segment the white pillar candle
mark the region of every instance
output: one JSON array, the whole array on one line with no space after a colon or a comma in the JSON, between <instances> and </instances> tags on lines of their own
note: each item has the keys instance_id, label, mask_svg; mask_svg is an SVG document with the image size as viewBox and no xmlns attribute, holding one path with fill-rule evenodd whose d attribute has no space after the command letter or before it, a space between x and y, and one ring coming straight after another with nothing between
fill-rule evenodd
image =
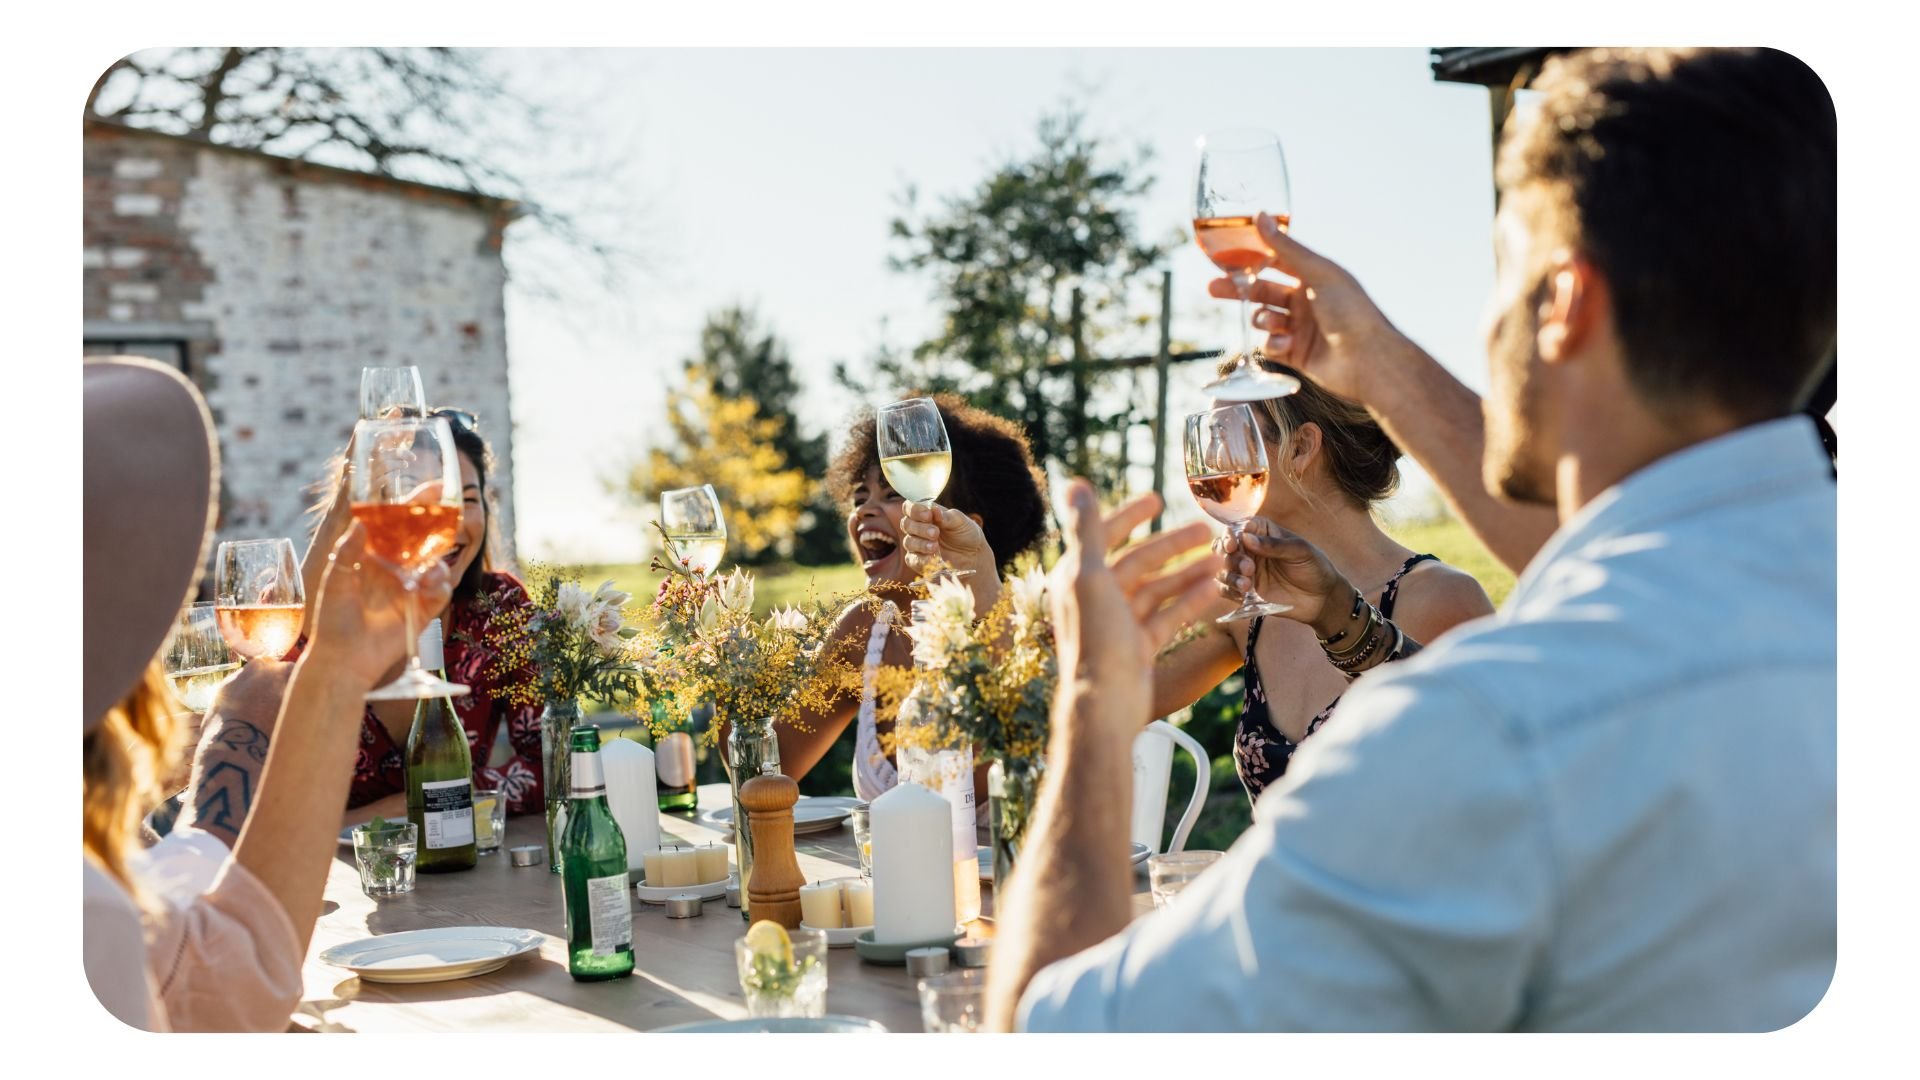
<instances>
[{"instance_id":1,"label":"white pillar candle","mask_svg":"<svg viewBox=\"0 0 1920 1080\"><path fill-rule=\"evenodd\" d=\"M820 929L837 929L843 927L841 892L840 884L836 882L822 882L802 886L798 891L802 910L802 921L805 926Z\"/></svg>"},{"instance_id":2,"label":"white pillar candle","mask_svg":"<svg viewBox=\"0 0 1920 1080\"><path fill-rule=\"evenodd\" d=\"M665 855L669 849L655 848L644 852L644 882L649 887L661 887L667 884L665 873Z\"/></svg>"},{"instance_id":3,"label":"white pillar candle","mask_svg":"<svg viewBox=\"0 0 1920 1080\"><path fill-rule=\"evenodd\" d=\"M662 858L664 884L668 886L683 886L699 884L697 855L692 848L669 848L664 851Z\"/></svg>"},{"instance_id":4,"label":"white pillar candle","mask_svg":"<svg viewBox=\"0 0 1920 1080\"><path fill-rule=\"evenodd\" d=\"M724 844L708 843L695 848L698 871L698 884L707 884L728 878L729 850Z\"/></svg>"},{"instance_id":5,"label":"white pillar candle","mask_svg":"<svg viewBox=\"0 0 1920 1080\"><path fill-rule=\"evenodd\" d=\"M900 783L872 802L870 811L873 879L874 941L880 944L905 944L943 939L953 933L955 926L952 811L946 799L919 783Z\"/></svg>"},{"instance_id":6,"label":"white pillar candle","mask_svg":"<svg viewBox=\"0 0 1920 1080\"><path fill-rule=\"evenodd\" d=\"M863 879L850 879L842 882L843 898L848 926L857 927L872 926L874 919L874 904L871 884Z\"/></svg>"},{"instance_id":7,"label":"white pillar candle","mask_svg":"<svg viewBox=\"0 0 1920 1080\"><path fill-rule=\"evenodd\" d=\"M624 837L629 871L643 869L645 854L657 848L660 842L657 797L656 771L652 751L638 743L624 738L613 738L604 742L600 755L605 778L609 808Z\"/></svg>"}]
</instances>

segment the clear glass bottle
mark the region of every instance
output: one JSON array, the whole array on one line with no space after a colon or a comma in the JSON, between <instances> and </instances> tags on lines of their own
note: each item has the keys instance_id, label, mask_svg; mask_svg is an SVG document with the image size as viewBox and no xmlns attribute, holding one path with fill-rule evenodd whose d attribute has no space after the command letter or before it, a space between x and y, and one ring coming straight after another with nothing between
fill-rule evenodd
<instances>
[{"instance_id":1,"label":"clear glass bottle","mask_svg":"<svg viewBox=\"0 0 1920 1080\"><path fill-rule=\"evenodd\" d=\"M771 717L757 721L736 721L729 732L726 757L732 798L736 861L738 866L741 902L740 911L743 919L750 919L747 890L752 868L752 840L739 794L741 785L764 772L780 772L780 752Z\"/></svg>"}]
</instances>

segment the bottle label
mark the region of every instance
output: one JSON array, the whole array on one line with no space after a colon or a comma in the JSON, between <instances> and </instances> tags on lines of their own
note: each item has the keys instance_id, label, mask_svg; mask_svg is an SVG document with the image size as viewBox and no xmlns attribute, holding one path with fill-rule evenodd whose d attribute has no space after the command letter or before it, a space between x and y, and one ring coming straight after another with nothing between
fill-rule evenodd
<instances>
[{"instance_id":1,"label":"bottle label","mask_svg":"<svg viewBox=\"0 0 1920 1080\"><path fill-rule=\"evenodd\" d=\"M431 850L465 847L475 842L470 779L425 782L421 783L425 847Z\"/></svg>"},{"instance_id":2,"label":"bottle label","mask_svg":"<svg viewBox=\"0 0 1920 1080\"><path fill-rule=\"evenodd\" d=\"M628 878L622 873L601 878L589 879L586 883L592 952L596 957L611 956L622 947L630 947L632 938L631 906L627 896Z\"/></svg>"},{"instance_id":3,"label":"bottle label","mask_svg":"<svg viewBox=\"0 0 1920 1080\"><path fill-rule=\"evenodd\" d=\"M691 786L694 775L694 748L691 736L684 732L673 732L659 740L655 748L655 759L658 778L661 785L668 788L685 788Z\"/></svg>"},{"instance_id":4,"label":"bottle label","mask_svg":"<svg viewBox=\"0 0 1920 1080\"><path fill-rule=\"evenodd\" d=\"M598 751L590 752L572 752L570 756L571 794L572 798L590 798L604 796L606 792L601 759Z\"/></svg>"}]
</instances>

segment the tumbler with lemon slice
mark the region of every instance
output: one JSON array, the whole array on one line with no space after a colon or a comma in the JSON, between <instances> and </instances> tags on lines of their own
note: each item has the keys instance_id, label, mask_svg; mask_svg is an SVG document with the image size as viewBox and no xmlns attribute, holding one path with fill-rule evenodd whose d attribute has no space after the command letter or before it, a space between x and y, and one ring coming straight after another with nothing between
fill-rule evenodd
<instances>
[{"instance_id":1,"label":"tumbler with lemon slice","mask_svg":"<svg viewBox=\"0 0 1920 1080\"><path fill-rule=\"evenodd\" d=\"M777 922L763 920L753 923L746 935L736 941L736 953L741 985L750 1017L824 1017L827 985L827 934L809 929L788 930Z\"/></svg>"}]
</instances>

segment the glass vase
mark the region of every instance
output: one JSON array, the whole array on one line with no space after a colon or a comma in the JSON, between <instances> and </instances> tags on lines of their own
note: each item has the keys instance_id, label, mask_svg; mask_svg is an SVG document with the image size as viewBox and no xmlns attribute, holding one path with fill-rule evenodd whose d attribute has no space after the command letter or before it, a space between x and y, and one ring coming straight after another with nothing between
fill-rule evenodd
<instances>
[{"instance_id":1,"label":"glass vase","mask_svg":"<svg viewBox=\"0 0 1920 1080\"><path fill-rule=\"evenodd\" d=\"M779 749L771 718L756 720L736 722L730 730L727 743L726 762L732 798L735 849L739 875L742 919L749 919L748 890L752 868L752 839L740 797L741 785L764 772L778 772L780 763Z\"/></svg>"},{"instance_id":2,"label":"glass vase","mask_svg":"<svg viewBox=\"0 0 1920 1080\"><path fill-rule=\"evenodd\" d=\"M548 702L541 715L542 774L547 830L547 861L550 873L562 873L560 850L570 789L569 750L572 728L582 719L578 699Z\"/></svg>"},{"instance_id":3,"label":"glass vase","mask_svg":"<svg viewBox=\"0 0 1920 1080\"><path fill-rule=\"evenodd\" d=\"M990 766L988 781L994 890L997 914L999 898L1003 897L1020 848L1023 844L1030 824L1042 772L1041 761L1016 759L1012 761L997 760Z\"/></svg>"}]
</instances>

